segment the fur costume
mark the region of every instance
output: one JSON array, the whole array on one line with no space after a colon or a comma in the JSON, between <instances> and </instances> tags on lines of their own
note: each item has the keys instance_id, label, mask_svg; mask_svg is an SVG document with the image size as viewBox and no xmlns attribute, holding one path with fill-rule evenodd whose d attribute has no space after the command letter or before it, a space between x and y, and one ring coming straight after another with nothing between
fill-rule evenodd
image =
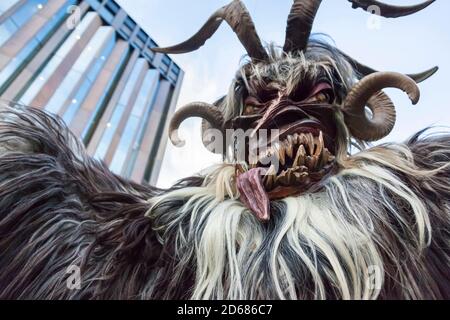
<instances>
[{"instance_id":1,"label":"fur costume","mask_svg":"<svg viewBox=\"0 0 450 320\"><path fill-rule=\"evenodd\" d=\"M237 0L217 12L197 34L183 45L157 50L178 53L196 49L211 35L223 19L237 32L252 60L239 70L227 96L212 105L191 104L174 115L171 127L171 141L180 142L175 130L186 117L200 114L205 120L203 130L238 128L271 129L275 118L282 133L286 131L283 153L278 149L279 170L274 172L262 163L248 158L248 145L243 141L244 158L239 162L223 149L224 164L211 168L204 174L184 179L168 190L129 182L112 173L103 163L90 157L60 119L33 108L3 106L0 116L0 298L5 299L450 299L450 133L428 134L426 130L418 133L404 143L393 143L370 147L367 142L387 135L395 122L395 108L381 89L392 86L405 90L416 103L418 99L418 90L413 80L419 83L437 70L409 76L381 73L359 64L335 48L319 40L309 39L310 25L321 1L295 1L288 21L287 40L282 52L273 46L268 52L261 48L243 4ZM70 266L77 266L80 271L80 288L69 288ZM386 6L386 16L401 16L398 7ZM402 7L403 14L410 14L426 6ZM359 110L367 104L373 113L372 119ZM348 153L352 144L361 148L357 153ZM353 0L355 8L370 2ZM299 122L294 133L290 121Z\"/></svg>"}]
</instances>

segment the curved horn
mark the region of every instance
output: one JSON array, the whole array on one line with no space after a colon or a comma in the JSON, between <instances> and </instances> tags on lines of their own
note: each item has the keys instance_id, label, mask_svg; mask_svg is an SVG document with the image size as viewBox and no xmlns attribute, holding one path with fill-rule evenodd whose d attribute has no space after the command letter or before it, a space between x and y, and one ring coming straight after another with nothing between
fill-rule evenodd
<instances>
[{"instance_id":1,"label":"curved horn","mask_svg":"<svg viewBox=\"0 0 450 320\"><path fill-rule=\"evenodd\" d=\"M226 21L237 35L239 39L245 48L249 56L253 59L267 61L268 59L268 55L264 48L258 35L250 15L244 4L239 0L233 0L231 3L221 8L214 13L200 29L197 33L187 40L179 44L170 47L162 48L152 48L153 51L165 53L184 53L193 51L201 47L217 30L223 21Z\"/></svg>"},{"instance_id":2,"label":"curved horn","mask_svg":"<svg viewBox=\"0 0 450 320\"><path fill-rule=\"evenodd\" d=\"M207 121L214 128L223 129L224 121L222 114L216 107L210 104L205 103L201 102L194 102L183 107L174 114L171 120L169 127L169 136L171 141L175 146L180 147L184 146L185 142L179 138L178 133L178 129L182 122L187 119L191 117L198 117L202 118ZM203 123L203 129L205 126Z\"/></svg>"},{"instance_id":3,"label":"curved horn","mask_svg":"<svg viewBox=\"0 0 450 320\"><path fill-rule=\"evenodd\" d=\"M377 72L365 77L361 80L351 89L346 98L343 105L343 110L345 117L345 121L352 135L359 139L369 141L376 141L388 135L392 129L395 123L395 106L386 94L380 90L391 87L400 89L407 93L413 104L417 103L420 97L420 91L415 82L410 78L402 74L391 72ZM365 111L366 104L371 110L373 115L371 119L368 118Z\"/></svg>"},{"instance_id":4,"label":"curved horn","mask_svg":"<svg viewBox=\"0 0 450 320\"><path fill-rule=\"evenodd\" d=\"M323 0L295 0L291 8L288 18L286 30L286 36L284 46L283 48L285 52L301 51L306 48L313 24L316 15L322 1Z\"/></svg>"},{"instance_id":5,"label":"curved horn","mask_svg":"<svg viewBox=\"0 0 450 320\"><path fill-rule=\"evenodd\" d=\"M419 4L407 6L403 6L391 5L383 3L379 1L373 0L349 0L352 4L352 8L356 9L361 8L366 11L370 11L370 7L373 6L379 8L379 14L384 17L389 18L395 18L410 15L422 10L432 4L436 0L428 0Z\"/></svg>"},{"instance_id":6,"label":"curved horn","mask_svg":"<svg viewBox=\"0 0 450 320\"><path fill-rule=\"evenodd\" d=\"M363 76L365 76L378 72L378 71L368 66L363 64L352 58L343 52L339 50L340 54L354 67L357 72ZM413 79L416 83L420 83L426 80L432 76L439 70L439 66L436 66L432 68L419 73L411 74L407 74L407 76Z\"/></svg>"}]
</instances>

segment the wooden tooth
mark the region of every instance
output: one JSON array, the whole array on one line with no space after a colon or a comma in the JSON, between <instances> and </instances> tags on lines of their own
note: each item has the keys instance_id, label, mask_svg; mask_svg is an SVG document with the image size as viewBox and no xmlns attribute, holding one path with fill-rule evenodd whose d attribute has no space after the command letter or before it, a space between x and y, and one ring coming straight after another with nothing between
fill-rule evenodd
<instances>
[{"instance_id":1,"label":"wooden tooth","mask_svg":"<svg viewBox=\"0 0 450 320\"><path fill-rule=\"evenodd\" d=\"M298 149L293 163L294 168L296 166L303 166L304 164L304 156L305 152L304 147L302 144Z\"/></svg>"},{"instance_id":2,"label":"wooden tooth","mask_svg":"<svg viewBox=\"0 0 450 320\"><path fill-rule=\"evenodd\" d=\"M265 180L265 185L267 189L272 189L274 185L275 180L275 176L273 175L266 175Z\"/></svg>"},{"instance_id":3,"label":"wooden tooth","mask_svg":"<svg viewBox=\"0 0 450 320\"><path fill-rule=\"evenodd\" d=\"M287 139L288 143L292 146L294 143L294 137L290 135L288 135Z\"/></svg>"},{"instance_id":4,"label":"wooden tooth","mask_svg":"<svg viewBox=\"0 0 450 320\"><path fill-rule=\"evenodd\" d=\"M321 130L318 138L317 141L316 149L314 155L314 156L318 156L322 154L324 146L323 134Z\"/></svg>"},{"instance_id":5,"label":"wooden tooth","mask_svg":"<svg viewBox=\"0 0 450 320\"><path fill-rule=\"evenodd\" d=\"M282 171L280 175L277 176L275 180L277 184L282 184L282 185L286 184L286 171Z\"/></svg>"},{"instance_id":6,"label":"wooden tooth","mask_svg":"<svg viewBox=\"0 0 450 320\"><path fill-rule=\"evenodd\" d=\"M293 154L293 138L292 136L288 136L288 140L285 146L285 151L288 157L291 158L292 158Z\"/></svg>"},{"instance_id":7,"label":"wooden tooth","mask_svg":"<svg viewBox=\"0 0 450 320\"><path fill-rule=\"evenodd\" d=\"M309 169L305 166L301 166L300 169L301 167L300 172L303 173L308 173L309 171Z\"/></svg>"},{"instance_id":8,"label":"wooden tooth","mask_svg":"<svg viewBox=\"0 0 450 320\"><path fill-rule=\"evenodd\" d=\"M300 136L300 143L306 145L307 143L307 139L306 135L302 133Z\"/></svg>"},{"instance_id":9,"label":"wooden tooth","mask_svg":"<svg viewBox=\"0 0 450 320\"><path fill-rule=\"evenodd\" d=\"M266 173L266 176L275 176L276 174L276 170L274 165L272 164Z\"/></svg>"},{"instance_id":10,"label":"wooden tooth","mask_svg":"<svg viewBox=\"0 0 450 320\"><path fill-rule=\"evenodd\" d=\"M295 175L295 179L296 183L303 183L306 179L308 177L308 173L304 172L302 173L296 173Z\"/></svg>"},{"instance_id":11,"label":"wooden tooth","mask_svg":"<svg viewBox=\"0 0 450 320\"><path fill-rule=\"evenodd\" d=\"M285 165L285 149L284 145L281 145L278 152L279 152L279 159L281 164L284 165Z\"/></svg>"}]
</instances>

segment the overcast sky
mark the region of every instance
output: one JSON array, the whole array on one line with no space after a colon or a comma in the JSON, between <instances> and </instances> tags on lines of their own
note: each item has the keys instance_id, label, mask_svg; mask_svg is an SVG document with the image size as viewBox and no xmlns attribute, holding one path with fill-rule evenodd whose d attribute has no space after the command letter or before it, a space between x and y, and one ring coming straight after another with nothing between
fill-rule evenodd
<instances>
[{"instance_id":1,"label":"overcast sky","mask_svg":"<svg viewBox=\"0 0 450 320\"><path fill-rule=\"evenodd\" d=\"M312 32L327 33L340 49L361 61L379 70L412 73L422 71L436 65L440 67L438 74L421 85L422 98L418 105L412 107L406 96L394 90L388 90L397 106L398 117L395 129L384 141L403 141L415 132L427 126L450 126L450 18L450 0L439 0L427 9L413 16L395 19L387 19L371 16L360 9L356 10L351 9L351 4L345 0L327 0L322 3ZM194 101L212 102L227 92L230 83L245 51L230 28L224 23L217 32L201 49L193 53L171 56L186 73L177 108ZM195 33L199 28L216 9L230 1L224 0L117 0L120 5L137 21L160 46L171 45L183 41ZM180 129L180 134L187 142L184 148L174 148L169 142L158 182L159 187L168 187L180 178L191 175L221 160L204 150L200 137L200 120L192 119L185 122ZM265 43L272 42L283 45L286 19L293 0L244 0L255 22L259 35ZM416 3L422 0L388 0L389 3L403 5Z\"/></svg>"}]
</instances>

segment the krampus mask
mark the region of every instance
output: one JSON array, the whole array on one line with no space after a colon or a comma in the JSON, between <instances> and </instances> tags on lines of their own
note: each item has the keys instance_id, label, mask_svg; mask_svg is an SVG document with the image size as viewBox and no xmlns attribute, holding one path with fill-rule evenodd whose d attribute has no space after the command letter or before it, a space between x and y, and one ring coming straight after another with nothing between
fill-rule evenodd
<instances>
[{"instance_id":1,"label":"krampus mask","mask_svg":"<svg viewBox=\"0 0 450 320\"><path fill-rule=\"evenodd\" d=\"M245 48L251 60L238 71L228 95L213 104L193 103L182 108L174 115L170 124L170 139L177 146L184 145L177 132L180 125L188 117L199 117L204 118L202 128L204 145L211 151L223 154L225 159L235 164L236 168L235 184L241 200L260 220L270 219L270 201L321 189L324 180L339 170L339 157L347 154L350 143L360 144L381 139L390 133L396 121L396 112L393 102L382 90L389 87L400 89L407 93L413 104L418 102L420 94L416 84L426 79L436 72L437 67L419 74L406 75L392 72L378 72L354 60L338 50L324 52L321 43L310 39L311 29L322 0L295 0L288 17L285 42L282 51L272 46L267 50L263 47L251 18L243 3L239 0L235 0L215 12L194 36L182 43L171 47L153 49L158 52L171 53L185 53L198 49L213 35L224 20L229 24ZM392 6L377 1L359 0L350 0L354 8L368 9L372 6L378 6L383 17L394 18L409 15L422 10L434 1L429 1L413 6ZM219 148L211 139L210 130L221 133L223 138ZM225 139L239 130L249 133L246 139ZM266 130L265 139L261 139L261 130ZM244 154L240 159L238 153Z\"/></svg>"}]
</instances>

